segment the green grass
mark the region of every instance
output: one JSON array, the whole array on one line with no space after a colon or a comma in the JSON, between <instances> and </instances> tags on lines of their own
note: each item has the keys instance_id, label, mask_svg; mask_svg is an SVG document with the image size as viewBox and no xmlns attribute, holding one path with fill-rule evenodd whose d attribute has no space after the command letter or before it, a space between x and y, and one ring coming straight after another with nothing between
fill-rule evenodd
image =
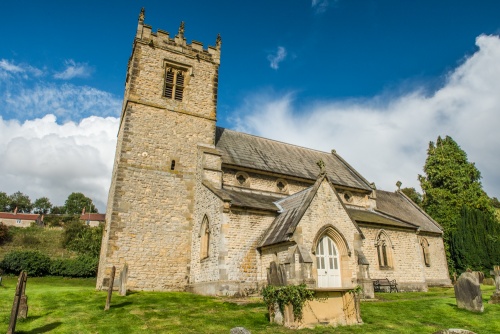
<instances>
[{"instance_id":1,"label":"green grass","mask_svg":"<svg viewBox=\"0 0 500 334\"><path fill-rule=\"evenodd\" d=\"M447 328L463 328L479 333L500 333L500 305L486 304L494 290L494 287L483 287L483 300L486 310L480 315L457 309L453 289L432 288L428 293L377 294L378 301L361 303L361 312L364 324L355 326L334 328L320 327L295 331L269 324L266 314L266 309L260 299L255 299L243 305L235 304L232 299L213 298L178 292L133 292L123 297L114 292L110 311L103 311L107 293L103 291L95 291L95 279L67 279L52 277L44 278L28 278L26 293L29 307L28 319L19 321L16 328L18 333L180 333L228 333L232 327L242 326L254 333L430 333ZM6 332L17 278L5 276L0 291L0 332Z\"/></svg>"},{"instance_id":2,"label":"green grass","mask_svg":"<svg viewBox=\"0 0 500 334\"><path fill-rule=\"evenodd\" d=\"M33 226L28 228L13 227L9 227L9 233L13 236L11 240L1 245L0 250L0 259L4 258L5 254L15 250L38 250L52 258L66 258L75 257L77 253L64 249L62 246L62 239L64 231L61 229L52 229Z\"/></svg>"}]
</instances>

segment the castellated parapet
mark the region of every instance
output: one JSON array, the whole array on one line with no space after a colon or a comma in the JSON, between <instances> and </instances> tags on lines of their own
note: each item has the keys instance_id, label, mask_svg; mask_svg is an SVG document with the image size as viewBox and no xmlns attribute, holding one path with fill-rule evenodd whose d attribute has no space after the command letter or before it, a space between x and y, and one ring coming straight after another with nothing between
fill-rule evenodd
<instances>
[{"instance_id":1,"label":"castellated parapet","mask_svg":"<svg viewBox=\"0 0 500 334\"><path fill-rule=\"evenodd\" d=\"M97 285L98 290L108 286L110 272L113 265L119 271L126 262L129 269L128 273L127 288L133 290L182 290L188 282L191 253L191 232L193 225L197 155L197 145L214 147L218 74L221 40L218 35L215 47L204 48L200 42L185 43L183 22L176 37L170 38L168 33L160 30L153 34L150 26L144 24L144 11L140 12L137 32L128 65L123 104L111 185L109 192L105 228L100 258Z\"/></svg>"}]
</instances>

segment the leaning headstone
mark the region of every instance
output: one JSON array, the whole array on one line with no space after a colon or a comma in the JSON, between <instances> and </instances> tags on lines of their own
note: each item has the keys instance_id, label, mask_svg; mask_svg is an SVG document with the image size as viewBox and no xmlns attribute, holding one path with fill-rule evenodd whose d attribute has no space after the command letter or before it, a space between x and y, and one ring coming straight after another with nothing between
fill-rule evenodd
<instances>
[{"instance_id":1,"label":"leaning headstone","mask_svg":"<svg viewBox=\"0 0 500 334\"><path fill-rule=\"evenodd\" d=\"M120 296L126 296L127 288L126 284L127 284L128 269L128 265L126 264L124 264L124 266L120 274L120 283L119 292Z\"/></svg>"},{"instance_id":2,"label":"leaning headstone","mask_svg":"<svg viewBox=\"0 0 500 334\"><path fill-rule=\"evenodd\" d=\"M28 315L28 298L25 293L26 286L27 280L27 274L25 274L23 279L24 279L22 287L18 316L19 318L26 319Z\"/></svg>"},{"instance_id":3,"label":"leaning headstone","mask_svg":"<svg viewBox=\"0 0 500 334\"><path fill-rule=\"evenodd\" d=\"M116 268L114 265L112 268L111 275L109 283L108 292L107 296L106 303L104 310L109 310L110 306L111 299L112 295L114 280L115 276Z\"/></svg>"},{"instance_id":4,"label":"leaning headstone","mask_svg":"<svg viewBox=\"0 0 500 334\"><path fill-rule=\"evenodd\" d=\"M490 299L488 303L493 304L500 304L500 266L496 266L493 268L495 269L489 272L494 276L495 280L496 291L493 294Z\"/></svg>"},{"instance_id":5,"label":"leaning headstone","mask_svg":"<svg viewBox=\"0 0 500 334\"><path fill-rule=\"evenodd\" d=\"M230 330L230 334L251 334L251 332L245 328L243 327L235 327Z\"/></svg>"},{"instance_id":6,"label":"leaning headstone","mask_svg":"<svg viewBox=\"0 0 500 334\"><path fill-rule=\"evenodd\" d=\"M482 296L479 283L477 279L473 273L469 272L465 272L458 278L457 282L454 287L457 304L458 308L460 308L475 312L483 312L484 308L482 300Z\"/></svg>"},{"instance_id":7,"label":"leaning headstone","mask_svg":"<svg viewBox=\"0 0 500 334\"><path fill-rule=\"evenodd\" d=\"M7 334L14 334L18 316L19 308L21 302L21 298L23 290L23 285L25 284L27 275L26 272L22 271L19 276L16 288L13 305L12 307L10 320L8 329Z\"/></svg>"}]
</instances>

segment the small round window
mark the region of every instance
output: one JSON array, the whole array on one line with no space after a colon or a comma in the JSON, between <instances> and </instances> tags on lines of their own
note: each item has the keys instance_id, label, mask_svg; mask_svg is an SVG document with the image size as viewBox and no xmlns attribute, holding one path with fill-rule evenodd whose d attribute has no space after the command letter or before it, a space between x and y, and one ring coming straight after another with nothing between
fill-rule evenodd
<instances>
[{"instance_id":1,"label":"small round window","mask_svg":"<svg viewBox=\"0 0 500 334\"><path fill-rule=\"evenodd\" d=\"M288 186L287 182L283 179L278 179L276 182L276 187L278 192L287 192L288 190Z\"/></svg>"},{"instance_id":2,"label":"small round window","mask_svg":"<svg viewBox=\"0 0 500 334\"><path fill-rule=\"evenodd\" d=\"M347 191L345 191L343 196L345 201L349 203L351 203L353 200L353 196L351 192Z\"/></svg>"},{"instance_id":3,"label":"small round window","mask_svg":"<svg viewBox=\"0 0 500 334\"><path fill-rule=\"evenodd\" d=\"M249 184L249 177L247 173L241 172L237 172L235 176L236 182L237 185L242 186L248 186Z\"/></svg>"}]
</instances>

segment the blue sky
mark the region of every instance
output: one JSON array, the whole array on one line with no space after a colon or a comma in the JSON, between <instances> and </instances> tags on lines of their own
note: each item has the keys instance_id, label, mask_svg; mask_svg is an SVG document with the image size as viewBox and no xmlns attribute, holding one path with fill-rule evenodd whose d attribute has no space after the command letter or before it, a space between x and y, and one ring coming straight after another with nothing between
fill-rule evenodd
<instances>
[{"instance_id":1,"label":"blue sky","mask_svg":"<svg viewBox=\"0 0 500 334\"><path fill-rule=\"evenodd\" d=\"M418 188L417 174L422 172L428 142L446 134L452 136L482 171L484 188L490 196L500 197L500 96L500 1L356 1L352 0L324 1L123 1L19 1L2 3L0 70L0 190L10 194L19 190L35 198L46 196L60 206L71 191L81 191L93 198L100 210L104 210L115 148L117 126L123 92L126 67L141 6L146 8L146 24L176 34L180 21L185 21L187 41L196 40L213 46L218 32L222 37L222 56L219 77L218 125L300 145L328 151L333 148L379 188L393 190L398 179L406 186Z\"/></svg>"}]
</instances>

